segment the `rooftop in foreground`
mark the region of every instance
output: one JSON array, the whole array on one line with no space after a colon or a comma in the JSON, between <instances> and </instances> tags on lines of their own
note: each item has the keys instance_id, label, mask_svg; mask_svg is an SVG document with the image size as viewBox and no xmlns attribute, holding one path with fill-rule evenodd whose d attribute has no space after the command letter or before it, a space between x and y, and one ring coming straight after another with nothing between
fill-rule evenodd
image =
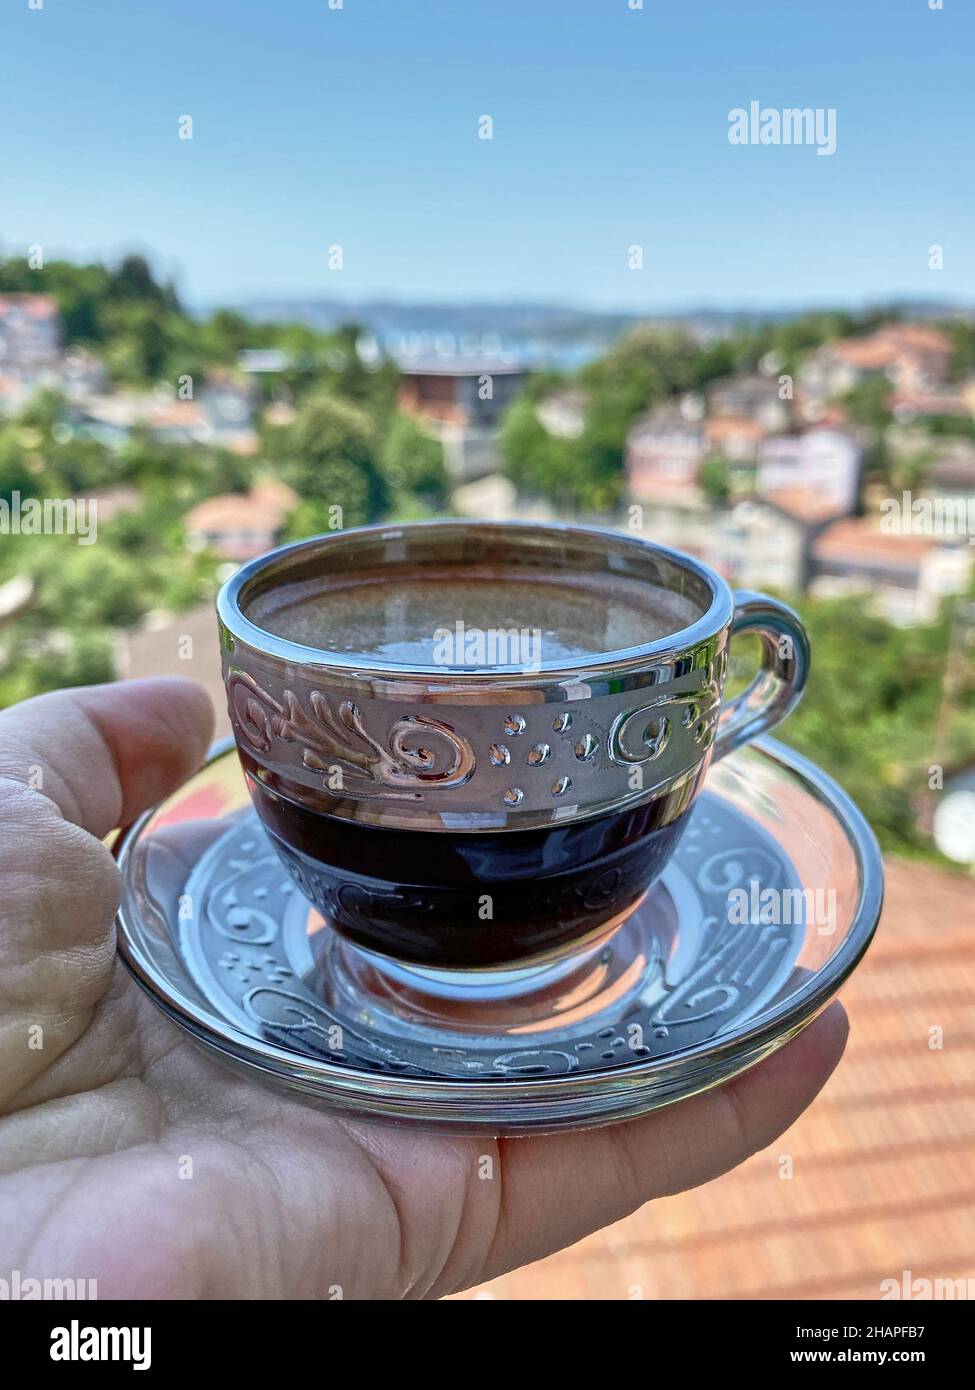
<instances>
[{"instance_id":1,"label":"rooftop in foreground","mask_svg":"<svg viewBox=\"0 0 975 1390\"><path fill-rule=\"evenodd\" d=\"M878 935L866 959L841 995L850 1018L851 1035L845 1056L823 1092L787 1134L735 1170L701 1188L656 1202L568 1250L485 1285L481 1294L506 1299L629 1299L636 1285L647 1299L879 1299L885 1279L974 1279L975 1268L975 1033L970 1009L975 982L975 934L971 931L975 886L971 878L897 860L887 861L887 902ZM780 1177L781 1156L792 1156L793 1178ZM943 1047L932 1046L934 1028L943 1030Z\"/></svg>"}]
</instances>

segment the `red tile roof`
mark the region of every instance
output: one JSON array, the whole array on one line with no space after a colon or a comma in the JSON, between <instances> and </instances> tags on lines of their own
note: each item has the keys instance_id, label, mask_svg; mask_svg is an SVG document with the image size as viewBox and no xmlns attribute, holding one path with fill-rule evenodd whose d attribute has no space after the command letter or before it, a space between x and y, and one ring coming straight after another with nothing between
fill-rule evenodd
<instances>
[{"instance_id":1,"label":"red tile roof","mask_svg":"<svg viewBox=\"0 0 975 1390\"><path fill-rule=\"evenodd\" d=\"M485 1290L502 1299L627 1299L634 1284L649 1298L878 1299L881 1281L910 1271L913 1278L975 1278L975 1033L971 1005L975 992L975 937L971 930L975 888L970 878L911 863L887 860L887 904L875 944L841 995L852 1022L847 1053L821 1095L786 1135L730 1173L690 1192L652 1202L629 1218L557 1255L493 1281ZM779 1178L779 1155L793 1156L793 1180ZM945 1030L943 1049L928 1045L933 1024Z\"/></svg>"},{"instance_id":2,"label":"red tile roof","mask_svg":"<svg viewBox=\"0 0 975 1390\"><path fill-rule=\"evenodd\" d=\"M842 509L832 500L813 488L792 487L766 490L759 494L759 500L768 501L788 514L808 523L820 522L840 513Z\"/></svg>"},{"instance_id":3,"label":"red tile roof","mask_svg":"<svg viewBox=\"0 0 975 1390\"><path fill-rule=\"evenodd\" d=\"M759 443L768 433L759 422L750 419L738 417L719 417L708 422L705 427L707 437L711 441L718 441L727 439L744 437Z\"/></svg>"},{"instance_id":4,"label":"red tile roof","mask_svg":"<svg viewBox=\"0 0 975 1390\"><path fill-rule=\"evenodd\" d=\"M951 356L952 340L941 330L920 324L890 324L865 337L845 339L833 344L829 350L838 358L860 368L880 370L906 357L929 355Z\"/></svg>"},{"instance_id":5,"label":"red tile roof","mask_svg":"<svg viewBox=\"0 0 975 1390\"><path fill-rule=\"evenodd\" d=\"M13 308L33 318L57 318L59 310L56 299L52 296L44 294L26 293L14 293L0 294L0 317Z\"/></svg>"},{"instance_id":6,"label":"red tile roof","mask_svg":"<svg viewBox=\"0 0 975 1390\"><path fill-rule=\"evenodd\" d=\"M816 558L847 559L862 561L874 560L885 564L912 564L939 545L938 539L924 536L905 535L880 531L874 522L866 518L848 518L836 522L820 535L813 547Z\"/></svg>"}]
</instances>

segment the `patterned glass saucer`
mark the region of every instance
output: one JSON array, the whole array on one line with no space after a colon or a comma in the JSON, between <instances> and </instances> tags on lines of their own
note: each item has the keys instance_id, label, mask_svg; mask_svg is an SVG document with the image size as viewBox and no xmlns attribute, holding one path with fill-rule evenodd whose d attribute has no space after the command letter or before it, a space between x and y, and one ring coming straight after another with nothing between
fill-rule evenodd
<instances>
[{"instance_id":1,"label":"patterned glass saucer","mask_svg":"<svg viewBox=\"0 0 975 1390\"><path fill-rule=\"evenodd\" d=\"M122 958L158 1006L208 1048L249 1074L304 1093L335 1110L457 1132L526 1133L606 1123L637 1115L721 1083L787 1042L824 1007L862 957L876 928L882 900L882 864L872 832L847 796L813 764L772 739L760 739L713 767L666 873L610 941L580 964L536 970L514 998L508 984L495 995L482 972L474 993L451 971L424 984L340 939L300 895L267 840L250 803L232 743L217 746L204 768L172 797L120 835L116 848L124 885L117 930Z\"/></svg>"}]
</instances>

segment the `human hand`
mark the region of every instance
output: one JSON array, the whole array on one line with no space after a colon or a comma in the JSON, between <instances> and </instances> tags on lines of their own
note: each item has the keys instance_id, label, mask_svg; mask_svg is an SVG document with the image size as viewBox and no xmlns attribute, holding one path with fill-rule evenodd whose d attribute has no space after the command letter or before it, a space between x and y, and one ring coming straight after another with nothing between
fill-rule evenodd
<instances>
[{"instance_id":1,"label":"human hand","mask_svg":"<svg viewBox=\"0 0 975 1390\"><path fill-rule=\"evenodd\" d=\"M431 1298L478 1283L574 1242L655 1197L706 1182L776 1139L814 1098L843 1052L847 1021L838 1004L770 1059L724 1086L625 1125L519 1140L460 1139L341 1119L223 1070L153 1006L116 957L113 924L119 889L118 870L102 839L178 786L198 766L211 732L211 713L204 692L186 680L154 680L54 693L0 713L0 1269L40 1278L95 1278L100 1298ZM493 1158L493 1179L478 1176L483 1156Z\"/></svg>"}]
</instances>

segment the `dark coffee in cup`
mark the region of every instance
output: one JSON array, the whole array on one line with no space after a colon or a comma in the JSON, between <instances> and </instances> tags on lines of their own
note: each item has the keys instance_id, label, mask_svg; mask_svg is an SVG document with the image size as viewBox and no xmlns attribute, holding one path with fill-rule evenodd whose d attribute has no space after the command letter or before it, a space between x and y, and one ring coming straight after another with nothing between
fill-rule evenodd
<instances>
[{"instance_id":1,"label":"dark coffee in cup","mask_svg":"<svg viewBox=\"0 0 975 1390\"><path fill-rule=\"evenodd\" d=\"M560 954L569 943L593 943L610 934L664 869L683 827L682 818L696 788L690 783L640 806L564 826L489 833L431 833L361 825L312 811L267 786L252 758L241 754L254 803L276 847L303 892L337 929L362 948L433 969L478 969L518 965Z\"/></svg>"}]
</instances>

